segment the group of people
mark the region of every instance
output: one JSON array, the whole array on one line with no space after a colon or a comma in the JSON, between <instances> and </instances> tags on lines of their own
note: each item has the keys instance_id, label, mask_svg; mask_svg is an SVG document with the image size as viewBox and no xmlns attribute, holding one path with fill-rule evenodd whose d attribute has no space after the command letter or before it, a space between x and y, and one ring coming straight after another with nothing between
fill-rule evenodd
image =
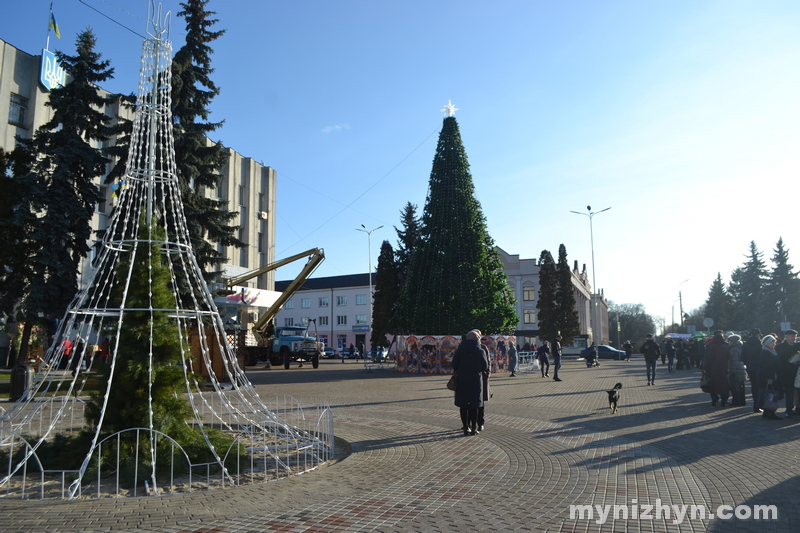
<instances>
[{"instance_id":1,"label":"group of people","mask_svg":"<svg viewBox=\"0 0 800 533\"><path fill-rule=\"evenodd\" d=\"M797 401L800 390L800 345L797 341L797 331L792 329L785 331L782 342L775 333L762 336L760 329L753 329L745 342L738 333L725 336L722 330L715 331L713 337L705 341L701 339L680 340L677 344L671 339L667 340L664 352L650 334L640 350L646 360L648 385L654 385L657 360L661 357L663 365L668 360L670 373L676 369L698 367L702 369L701 388L710 395L712 406L746 406L746 381L750 382L754 412L761 412L764 418L778 420L783 418L776 413L780 402L784 402L786 418L800 415L800 406ZM673 365L676 358L678 365Z\"/></svg>"}]
</instances>

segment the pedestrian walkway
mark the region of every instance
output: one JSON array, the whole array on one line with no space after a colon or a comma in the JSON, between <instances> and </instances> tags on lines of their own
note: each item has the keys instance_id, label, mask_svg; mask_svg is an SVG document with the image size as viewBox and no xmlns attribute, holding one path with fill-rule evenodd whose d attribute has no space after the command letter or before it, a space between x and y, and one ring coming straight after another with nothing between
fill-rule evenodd
<instances>
[{"instance_id":1,"label":"pedestrian walkway","mask_svg":"<svg viewBox=\"0 0 800 533\"><path fill-rule=\"evenodd\" d=\"M464 437L445 375L410 375L387 371L366 373L361 364L323 361L319 368L259 369L247 373L264 398L288 393L307 403L326 398L334 410L335 428L342 459L317 471L264 485L187 495L117 500L62 502L0 500L0 532L119 531L198 533L385 531L526 531L579 532L800 531L800 473L798 463L799 423L763 420L748 407L711 408L708 395L699 391L699 370L669 373L659 364L655 387L647 387L643 362L601 361L601 367L589 369L582 364L565 364L560 384L532 372L511 379L507 373L492 376L493 399L487 404L486 429L478 436ZM718 511L718 506L776 505L778 520L699 518L678 520L673 513L682 506L703 506L706 513ZM623 385L619 414L610 415L604 390L620 381ZM605 522L599 514L570 517L570 505L612 506ZM670 506L668 520L663 507L641 520L643 505ZM613 505L626 507L629 519L614 519ZM741 517L748 509L736 509Z\"/></svg>"}]
</instances>

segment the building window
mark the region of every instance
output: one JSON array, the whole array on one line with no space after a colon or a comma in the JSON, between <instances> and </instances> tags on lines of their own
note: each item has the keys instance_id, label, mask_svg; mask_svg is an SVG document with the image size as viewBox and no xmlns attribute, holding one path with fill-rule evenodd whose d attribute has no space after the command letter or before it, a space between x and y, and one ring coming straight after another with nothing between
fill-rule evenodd
<instances>
[{"instance_id":1,"label":"building window","mask_svg":"<svg viewBox=\"0 0 800 533\"><path fill-rule=\"evenodd\" d=\"M347 316L345 315L341 315L337 316L337 325L347 325Z\"/></svg>"},{"instance_id":2,"label":"building window","mask_svg":"<svg viewBox=\"0 0 800 533\"><path fill-rule=\"evenodd\" d=\"M356 324L359 325L367 324L367 315L365 314L359 314L357 315L356 316Z\"/></svg>"},{"instance_id":3,"label":"building window","mask_svg":"<svg viewBox=\"0 0 800 533\"><path fill-rule=\"evenodd\" d=\"M301 308L310 308L311 306L311 299L309 298L302 298L301 301Z\"/></svg>"},{"instance_id":4,"label":"building window","mask_svg":"<svg viewBox=\"0 0 800 533\"><path fill-rule=\"evenodd\" d=\"M293 326L294 324L293 318L285 318L284 321L284 326Z\"/></svg>"},{"instance_id":5,"label":"building window","mask_svg":"<svg viewBox=\"0 0 800 533\"><path fill-rule=\"evenodd\" d=\"M337 334L337 344L338 348L342 349L346 347L347 345L347 336L343 334L339 334L338 336Z\"/></svg>"},{"instance_id":6,"label":"building window","mask_svg":"<svg viewBox=\"0 0 800 533\"><path fill-rule=\"evenodd\" d=\"M29 99L14 93L11 93L10 98L9 116L8 123L18 127L25 128L25 123Z\"/></svg>"},{"instance_id":7,"label":"building window","mask_svg":"<svg viewBox=\"0 0 800 533\"><path fill-rule=\"evenodd\" d=\"M303 327L307 327L310 319L307 317L302 317L301 319L301 323Z\"/></svg>"},{"instance_id":8,"label":"building window","mask_svg":"<svg viewBox=\"0 0 800 533\"><path fill-rule=\"evenodd\" d=\"M347 296L337 296L337 306L346 306L347 304Z\"/></svg>"},{"instance_id":9,"label":"building window","mask_svg":"<svg viewBox=\"0 0 800 533\"><path fill-rule=\"evenodd\" d=\"M319 335L319 339L318 337L319 342L323 343L327 348L328 344L328 336L326 335Z\"/></svg>"},{"instance_id":10,"label":"building window","mask_svg":"<svg viewBox=\"0 0 800 533\"><path fill-rule=\"evenodd\" d=\"M524 313L523 322L526 324L532 324L536 323L536 312L533 310L524 310L523 313Z\"/></svg>"},{"instance_id":11,"label":"building window","mask_svg":"<svg viewBox=\"0 0 800 533\"><path fill-rule=\"evenodd\" d=\"M357 295L356 296L356 305L366 305L367 303L367 295L365 294L359 294Z\"/></svg>"},{"instance_id":12,"label":"building window","mask_svg":"<svg viewBox=\"0 0 800 533\"><path fill-rule=\"evenodd\" d=\"M318 324L321 326L329 325L328 324L328 317L326 316L320 316L318 320Z\"/></svg>"},{"instance_id":13,"label":"building window","mask_svg":"<svg viewBox=\"0 0 800 533\"><path fill-rule=\"evenodd\" d=\"M328 307L329 305L329 297L325 296L327 297L320 297L319 300L319 307Z\"/></svg>"},{"instance_id":14,"label":"building window","mask_svg":"<svg viewBox=\"0 0 800 533\"><path fill-rule=\"evenodd\" d=\"M240 250L240 266L243 267L247 268L248 266L248 249L249 248L245 247L241 249Z\"/></svg>"},{"instance_id":15,"label":"building window","mask_svg":"<svg viewBox=\"0 0 800 533\"><path fill-rule=\"evenodd\" d=\"M294 307L294 301L295 300L291 299L284 304L284 308L287 309L293 309Z\"/></svg>"},{"instance_id":16,"label":"building window","mask_svg":"<svg viewBox=\"0 0 800 533\"><path fill-rule=\"evenodd\" d=\"M523 301L535 301L535 287L530 286L528 287L523 287Z\"/></svg>"}]
</instances>

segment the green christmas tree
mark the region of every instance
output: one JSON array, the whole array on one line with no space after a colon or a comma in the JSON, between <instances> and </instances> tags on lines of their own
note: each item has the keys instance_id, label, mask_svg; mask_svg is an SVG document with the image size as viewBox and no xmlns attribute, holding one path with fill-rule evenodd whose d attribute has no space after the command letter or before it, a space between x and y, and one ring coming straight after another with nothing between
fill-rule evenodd
<instances>
[{"instance_id":1,"label":"green christmas tree","mask_svg":"<svg viewBox=\"0 0 800 533\"><path fill-rule=\"evenodd\" d=\"M513 295L509 286L479 203L476 198L471 174L456 119L451 116L444 119L430 178L428 195L424 209L418 237L399 305L397 323L403 333L433 334L459 334L477 327L487 334L512 332L518 322Z\"/></svg>"},{"instance_id":2,"label":"green christmas tree","mask_svg":"<svg viewBox=\"0 0 800 533\"><path fill-rule=\"evenodd\" d=\"M139 244L135 254L120 263L118 279L126 280L128 270L132 268L125 306L124 326L121 330L117 351L114 355L116 368L103 421L103 431L108 434L134 427L150 427L150 399L152 398L153 428L169 435L183 444L193 441L195 437L186 422L192 415L190 407L183 395L186 391L179 327L168 309L175 308L176 302L171 288L172 278L160 245ZM87 420L93 428L99 422L105 386L87 407ZM101 365L100 370L104 382L111 378L111 365ZM155 227L151 239L160 242L164 237L163 229ZM142 221L138 235L147 235L147 228ZM122 283L117 291L120 299L123 287Z\"/></svg>"}]
</instances>

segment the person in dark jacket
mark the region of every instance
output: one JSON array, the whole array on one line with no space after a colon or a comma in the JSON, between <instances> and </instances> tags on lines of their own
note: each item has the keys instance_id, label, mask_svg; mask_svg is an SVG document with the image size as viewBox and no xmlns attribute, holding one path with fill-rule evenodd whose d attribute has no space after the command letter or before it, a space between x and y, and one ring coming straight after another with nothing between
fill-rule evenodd
<instances>
[{"instance_id":1,"label":"person in dark jacket","mask_svg":"<svg viewBox=\"0 0 800 533\"><path fill-rule=\"evenodd\" d=\"M551 345L551 354L553 358L554 374L553 380L558 382L562 381L559 377L558 372L561 367L562 349L561 341L562 337L559 333L552 342Z\"/></svg>"},{"instance_id":2,"label":"person in dark jacket","mask_svg":"<svg viewBox=\"0 0 800 533\"><path fill-rule=\"evenodd\" d=\"M744 343L742 351L742 358L746 368L747 376L751 386L751 393L753 400L753 412L759 412L758 401L758 385L757 381L758 373L758 364L762 348L761 339L761 333L758 328L754 328L751 332L749 337Z\"/></svg>"},{"instance_id":3,"label":"person in dark jacket","mask_svg":"<svg viewBox=\"0 0 800 533\"><path fill-rule=\"evenodd\" d=\"M785 416L788 418L794 416L794 383L798 368L796 363L790 362L795 355L800 352L800 344L796 343L797 331L789 328L784 334L784 341L776 346L776 351L780 360L781 366L779 373L778 384L779 390L783 392L785 397Z\"/></svg>"},{"instance_id":4,"label":"person in dark jacket","mask_svg":"<svg viewBox=\"0 0 800 533\"><path fill-rule=\"evenodd\" d=\"M508 369L510 372L510 377L516 377L516 370L518 362L518 357L516 348L514 342L509 342L508 347Z\"/></svg>"},{"instance_id":5,"label":"person in dark jacket","mask_svg":"<svg viewBox=\"0 0 800 533\"><path fill-rule=\"evenodd\" d=\"M661 353L659 345L655 342L652 334L647 334L645 342L640 349L640 351L644 356L647 368L647 375L648 385L654 385L656 367L657 365L657 361Z\"/></svg>"},{"instance_id":6,"label":"person in dark jacket","mask_svg":"<svg viewBox=\"0 0 800 533\"><path fill-rule=\"evenodd\" d=\"M727 340L730 350L729 377L728 382L731 393L731 406L745 406L746 404L744 383L746 378L745 366L742 360L742 354L743 344L739 335L733 334L728 337Z\"/></svg>"},{"instance_id":7,"label":"person in dark jacket","mask_svg":"<svg viewBox=\"0 0 800 533\"><path fill-rule=\"evenodd\" d=\"M669 339L666 344L665 351L667 356L668 364L668 369L669 373L674 373L674 366L676 351L673 340Z\"/></svg>"},{"instance_id":8,"label":"person in dark jacket","mask_svg":"<svg viewBox=\"0 0 800 533\"><path fill-rule=\"evenodd\" d=\"M780 360L775 349L777 339L771 335L766 335L762 340L762 350L759 358L757 383L758 385L758 409L764 406L767 390L775 390L780 369ZM773 410L767 409L763 409L763 417L767 419L779 420L783 418L779 416Z\"/></svg>"},{"instance_id":9,"label":"person in dark jacket","mask_svg":"<svg viewBox=\"0 0 800 533\"><path fill-rule=\"evenodd\" d=\"M460 414L464 435L475 435L479 433L477 421L478 408L483 406L484 390L484 383L483 374L489 370L488 361L480 345L479 335L474 331L470 331L455 351L451 364L457 375L457 384L454 403L460 410Z\"/></svg>"},{"instance_id":10,"label":"person in dark jacket","mask_svg":"<svg viewBox=\"0 0 800 533\"><path fill-rule=\"evenodd\" d=\"M623 349L625 352L626 356L625 360L630 361L633 349L633 345L631 344L630 340L626 340L626 341L623 345Z\"/></svg>"},{"instance_id":11,"label":"person in dark jacket","mask_svg":"<svg viewBox=\"0 0 800 533\"><path fill-rule=\"evenodd\" d=\"M539 360L542 376L543 377L549 377L549 369L550 365L548 355L550 351L549 342L545 340L542 344L537 350L537 356Z\"/></svg>"},{"instance_id":12,"label":"person in dark jacket","mask_svg":"<svg viewBox=\"0 0 800 533\"><path fill-rule=\"evenodd\" d=\"M717 330L707 347L702 369L705 374L711 379L711 385L709 389L704 389L711 394L711 406L716 406L721 397L720 407L726 407L729 396L729 387L728 382L730 355L730 349L724 338L722 330Z\"/></svg>"}]
</instances>

